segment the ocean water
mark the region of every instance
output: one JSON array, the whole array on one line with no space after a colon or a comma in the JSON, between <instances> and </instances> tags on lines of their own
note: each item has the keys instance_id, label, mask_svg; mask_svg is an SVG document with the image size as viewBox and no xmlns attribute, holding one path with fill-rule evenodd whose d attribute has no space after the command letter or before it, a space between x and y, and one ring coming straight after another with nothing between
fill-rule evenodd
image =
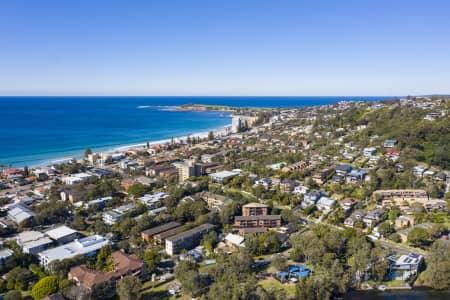
<instances>
[{"instance_id":1,"label":"ocean water","mask_svg":"<svg viewBox=\"0 0 450 300\"><path fill-rule=\"evenodd\" d=\"M85 148L89 147L96 151L111 151L121 146L157 141L194 134L220 128L231 124L229 113L213 112L172 111L169 107L191 103L226 105L244 107L296 107L327 104L345 100L363 100L370 101L391 99L393 97L0 97L0 164L19 167L24 166L46 165L56 161L82 156Z\"/></svg>"}]
</instances>

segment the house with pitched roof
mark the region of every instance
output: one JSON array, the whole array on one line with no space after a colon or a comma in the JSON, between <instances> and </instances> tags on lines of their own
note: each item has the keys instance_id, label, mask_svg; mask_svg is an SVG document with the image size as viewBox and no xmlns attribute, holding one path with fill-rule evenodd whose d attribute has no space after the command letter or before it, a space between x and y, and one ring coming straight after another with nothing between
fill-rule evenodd
<instances>
[{"instance_id":1,"label":"house with pitched roof","mask_svg":"<svg viewBox=\"0 0 450 300\"><path fill-rule=\"evenodd\" d=\"M91 290L96 284L107 281L115 282L125 276L132 276L141 277L145 275L145 263L133 254L127 254L121 251L116 251L111 254L111 256L113 263L113 270L108 272L99 271L90 269L85 265L76 266L71 268L68 274L69 280L73 280L77 286L81 286L89 290Z\"/></svg>"}]
</instances>

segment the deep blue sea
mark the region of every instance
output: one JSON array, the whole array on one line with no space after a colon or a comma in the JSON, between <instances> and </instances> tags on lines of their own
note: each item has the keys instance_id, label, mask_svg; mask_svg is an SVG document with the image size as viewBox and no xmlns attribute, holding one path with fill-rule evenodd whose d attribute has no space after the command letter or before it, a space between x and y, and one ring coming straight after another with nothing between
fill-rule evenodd
<instances>
[{"instance_id":1,"label":"deep blue sea","mask_svg":"<svg viewBox=\"0 0 450 300\"><path fill-rule=\"evenodd\" d=\"M216 129L231 124L229 114L221 112L172 111L166 107L191 103L224 105L244 107L297 107L328 104L344 100L365 100L370 101L390 99L394 97L364 97L359 97L0 97L0 164L19 167L46 164L62 159L81 157L85 148L89 147L96 151L110 151L120 146L168 139Z\"/></svg>"}]
</instances>

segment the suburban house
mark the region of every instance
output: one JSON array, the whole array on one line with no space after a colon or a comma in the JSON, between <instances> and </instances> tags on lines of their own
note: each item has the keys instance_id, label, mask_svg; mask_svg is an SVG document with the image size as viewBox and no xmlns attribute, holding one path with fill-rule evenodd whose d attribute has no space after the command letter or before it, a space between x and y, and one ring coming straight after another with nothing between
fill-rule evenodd
<instances>
[{"instance_id":1,"label":"suburban house","mask_svg":"<svg viewBox=\"0 0 450 300\"><path fill-rule=\"evenodd\" d=\"M383 147L386 148L391 148L395 147L396 143L397 145L397 140L393 139L387 139L389 140L385 140L383 144Z\"/></svg>"},{"instance_id":2,"label":"suburban house","mask_svg":"<svg viewBox=\"0 0 450 300\"><path fill-rule=\"evenodd\" d=\"M269 178L263 178L256 180L254 184L255 188L257 186L262 186L266 189L267 189L271 188L272 184L272 180Z\"/></svg>"},{"instance_id":3,"label":"suburban house","mask_svg":"<svg viewBox=\"0 0 450 300\"><path fill-rule=\"evenodd\" d=\"M283 179L279 180L278 184L277 184L281 192L288 193L294 190L296 184L294 180L286 179Z\"/></svg>"},{"instance_id":4,"label":"suburban house","mask_svg":"<svg viewBox=\"0 0 450 300\"><path fill-rule=\"evenodd\" d=\"M352 215L344 220L344 225L348 227L354 227L356 221L362 221L366 214L367 213L363 210L356 210Z\"/></svg>"},{"instance_id":5,"label":"suburban house","mask_svg":"<svg viewBox=\"0 0 450 300\"><path fill-rule=\"evenodd\" d=\"M302 202L301 203L301 207L304 209L309 206L314 205L316 204L319 199L322 195L322 193L318 191L312 191L305 194Z\"/></svg>"},{"instance_id":6,"label":"suburban house","mask_svg":"<svg viewBox=\"0 0 450 300\"><path fill-rule=\"evenodd\" d=\"M376 154L376 148L372 147L367 147L369 148L364 148L363 151L363 156L366 157L370 157Z\"/></svg>"},{"instance_id":7,"label":"suburban house","mask_svg":"<svg viewBox=\"0 0 450 300\"><path fill-rule=\"evenodd\" d=\"M331 210L333 206L336 202L336 200L330 198L325 196L323 196L317 201L316 206L316 208L321 211L327 212L331 211Z\"/></svg>"},{"instance_id":8,"label":"suburban house","mask_svg":"<svg viewBox=\"0 0 450 300\"><path fill-rule=\"evenodd\" d=\"M370 212L369 212L364 216L362 220L367 227L373 227L380 222L382 217L384 213L384 210L378 209L375 210Z\"/></svg>"},{"instance_id":9,"label":"suburban house","mask_svg":"<svg viewBox=\"0 0 450 300\"><path fill-rule=\"evenodd\" d=\"M413 253L408 253L410 254L397 256L393 255L388 256L389 261L390 265L389 276L390 274L391 279L398 280L402 280L406 281L413 276L417 275L421 268L423 264L424 259L422 255L417 254Z\"/></svg>"},{"instance_id":10,"label":"suburban house","mask_svg":"<svg viewBox=\"0 0 450 300\"><path fill-rule=\"evenodd\" d=\"M309 189L306 186L302 185L297 185L299 186L295 186L294 191L293 189L292 194L297 195L303 195L307 193Z\"/></svg>"},{"instance_id":11,"label":"suburban house","mask_svg":"<svg viewBox=\"0 0 450 300\"><path fill-rule=\"evenodd\" d=\"M364 180L367 173L366 171L354 169L349 173L348 174L346 178L346 182L350 184L354 184L362 182Z\"/></svg>"},{"instance_id":12,"label":"suburban house","mask_svg":"<svg viewBox=\"0 0 450 300\"><path fill-rule=\"evenodd\" d=\"M4 264L9 258L14 256L16 254L11 249L7 248L1 248L0 251L0 264Z\"/></svg>"},{"instance_id":13,"label":"suburban house","mask_svg":"<svg viewBox=\"0 0 450 300\"><path fill-rule=\"evenodd\" d=\"M333 175L335 171L335 168L332 166L329 167L324 169L316 173L312 176L312 180L317 184L321 185L325 183L329 177Z\"/></svg>"},{"instance_id":14,"label":"suburban house","mask_svg":"<svg viewBox=\"0 0 450 300\"><path fill-rule=\"evenodd\" d=\"M226 235L224 239L225 243L229 246L240 247L245 247L244 241L244 237L234 234L230 233Z\"/></svg>"},{"instance_id":15,"label":"suburban house","mask_svg":"<svg viewBox=\"0 0 450 300\"><path fill-rule=\"evenodd\" d=\"M344 220L344 226L348 227L353 228L357 220L353 215L348 217Z\"/></svg>"},{"instance_id":16,"label":"suburban house","mask_svg":"<svg viewBox=\"0 0 450 300\"><path fill-rule=\"evenodd\" d=\"M344 177L349 173L351 172L352 168L352 166L348 164L341 164L343 165L339 165L336 169L336 174L342 177Z\"/></svg>"},{"instance_id":17,"label":"suburban house","mask_svg":"<svg viewBox=\"0 0 450 300\"><path fill-rule=\"evenodd\" d=\"M351 210L355 204L356 203L355 199L351 198L346 198L339 201L340 206L342 207L345 212L347 212Z\"/></svg>"},{"instance_id":18,"label":"suburban house","mask_svg":"<svg viewBox=\"0 0 450 300\"><path fill-rule=\"evenodd\" d=\"M415 225L415 218L412 216L404 216L402 215L398 217L397 218L395 221L395 228L398 229L404 228L407 227L411 227Z\"/></svg>"}]
</instances>

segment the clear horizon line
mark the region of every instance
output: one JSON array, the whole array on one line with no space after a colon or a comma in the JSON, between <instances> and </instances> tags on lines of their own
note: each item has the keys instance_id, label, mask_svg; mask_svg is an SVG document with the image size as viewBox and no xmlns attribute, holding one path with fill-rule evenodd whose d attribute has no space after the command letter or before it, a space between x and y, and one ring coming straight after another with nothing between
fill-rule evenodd
<instances>
[{"instance_id":1,"label":"clear horizon line","mask_svg":"<svg viewBox=\"0 0 450 300\"><path fill-rule=\"evenodd\" d=\"M399 95L0 95L0 97L63 97L133 97L137 98L142 97L204 97L202 98L209 97L256 97L260 98L267 97L282 97L286 98L305 97L395 97L418 96L430 96L437 95L442 96L450 95L450 94L440 93L432 93L434 94L429 94Z\"/></svg>"}]
</instances>

